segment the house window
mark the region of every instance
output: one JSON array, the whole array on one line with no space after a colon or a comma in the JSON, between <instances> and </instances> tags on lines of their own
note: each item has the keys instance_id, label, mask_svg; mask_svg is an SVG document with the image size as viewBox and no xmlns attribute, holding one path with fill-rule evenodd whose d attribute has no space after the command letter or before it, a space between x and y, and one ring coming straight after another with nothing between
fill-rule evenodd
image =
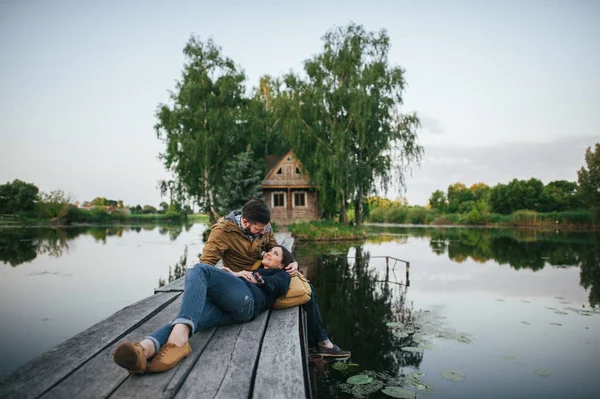
<instances>
[{"instance_id":1,"label":"house window","mask_svg":"<svg viewBox=\"0 0 600 399\"><path fill-rule=\"evenodd\" d=\"M272 193L272 207L284 207L285 205L285 193L279 192L274 192L276 193Z\"/></svg>"},{"instance_id":2,"label":"house window","mask_svg":"<svg viewBox=\"0 0 600 399\"><path fill-rule=\"evenodd\" d=\"M279 168L276 173L277 175L281 175L282 173L282 168Z\"/></svg>"},{"instance_id":3,"label":"house window","mask_svg":"<svg viewBox=\"0 0 600 399\"><path fill-rule=\"evenodd\" d=\"M294 195L294 207L305 207L306 205L306 192L295 192Z\"/></svg>"},{"instance_id":4,"label":"house window","mask_svg":"<svg viewBox=\"0 0 600 399\"><path fill-rule=\"evenodd\" d=\"M301 174L301 172L299 168L297 166L296 168L296 174Z\"/></svg>"}]
</instances>

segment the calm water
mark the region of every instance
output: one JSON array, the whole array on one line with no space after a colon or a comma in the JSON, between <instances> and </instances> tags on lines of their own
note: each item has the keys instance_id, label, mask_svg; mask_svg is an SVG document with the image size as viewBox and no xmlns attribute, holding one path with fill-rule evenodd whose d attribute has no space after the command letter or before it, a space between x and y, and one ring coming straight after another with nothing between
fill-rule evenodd
<instances>
[{"instance_id":1,"label":"calm water","mask_svg":"<svg viewBox=\"0 0 600 399\"><path fill-rule=\"evenodd\" d=\"M416 397L445 398L519 397L528 398L596 397L600 387L597 370L600 365L600 312L586 312L600 302L600 234L495 230L410 228L373 228L376 239L357 244L297 246L296 254L316 288L319 302L331 339L354 354L348 363L316 363L314 369L320 376L318 386L320 397L386 397L380 392L384 387L407 384L406 376L419 370L421 389ZM188 246L190 262L202 248L201 236L203 225L153 226L142 228L0 229L0 316L3 324L0 330L0 377L127 305L149 295ZM362 373L374 379L370 384L358 386L346 384L346 378ZM378 256L391 256L411 261L408 287L404 263L390 262L386 271L386 261ZM444 370L455 370L466 376L462 382L450 382L440 374ZM414 354L401 348L416 347Z\"/></svg>"}]
</instances>

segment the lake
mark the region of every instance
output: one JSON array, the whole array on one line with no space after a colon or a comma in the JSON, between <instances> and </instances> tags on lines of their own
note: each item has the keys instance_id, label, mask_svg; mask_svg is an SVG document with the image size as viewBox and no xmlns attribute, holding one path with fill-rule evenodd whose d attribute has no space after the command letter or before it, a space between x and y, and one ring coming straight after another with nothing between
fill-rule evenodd
<instances>
[{"instance_id":1,"label":"lake","mask_svg":"<svg viewBox=\"0 0 600 399\"><path fill-rule=\"evenodd\" d=\"M368 227L372 239L359 243L296 244L296 257L315 287L325 324L332 340L354 355L346 362L315 361L311 367L319 375L318 390L320 397L388 397L382 391L401 397L408 392L414 397L445 398L517 397L530 398L596 397L600 387L596 372L600 362L600 234L530 230L397 227ZM150 295L188 247L188 265L202 249L203 224L191 224L182 226L86 227L58 230L47 228L0 228L0 313L3 327L0 331L0 377L127 305ZM345 382L351 378L370 382L361 386ZM406 265L394 258L410 261L407 285Z\"/></svg>"}]
</instances>

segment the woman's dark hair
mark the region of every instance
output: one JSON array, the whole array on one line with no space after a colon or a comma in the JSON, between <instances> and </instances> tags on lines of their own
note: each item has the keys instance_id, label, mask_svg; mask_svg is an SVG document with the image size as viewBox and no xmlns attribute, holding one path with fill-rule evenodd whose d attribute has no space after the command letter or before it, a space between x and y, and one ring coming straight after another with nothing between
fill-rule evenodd
<instances>
[{"instance_id":1,"label":"woman's dark hair","mask_svg":"<svg viewBox=\"0 0 600 399\"><path fill-rule=\"evenodd\" d=\"M263 200L254 198L256 199L252 199L245 204L242 209L242 218L247 220L251 223L269 224L271 217L270 211L267 205Z\"/></svg>"},{"instance_id":2,"label":"woman's dark hair","mask_svg":"<svg viewBox=\"0 0 600 399\"><path fill-rule=\"evenodd\" d=\"M291 252L286 248L280 245L276 246L279 247L282 251L282 263L284 267L286 267L291 263L295 261L295 260Z\"/></svg>"}]
</instances>

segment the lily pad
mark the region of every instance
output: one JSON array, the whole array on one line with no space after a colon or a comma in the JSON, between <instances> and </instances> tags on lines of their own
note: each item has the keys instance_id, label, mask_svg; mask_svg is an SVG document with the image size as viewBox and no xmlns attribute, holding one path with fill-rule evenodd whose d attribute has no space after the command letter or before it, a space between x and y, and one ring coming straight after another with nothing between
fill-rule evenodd
<instances>
[{"instance_id":1,"label":"lily pad","mask_svg":"<svg viewBox=\"0 0 600 399\"><path fill-rule=\"evenodd\" d=\"M522 303L532 303L529 301L525 300L521 300Z\"/></svg>"},{"instance_id":2,"label":"lily pad","mask_svg":"<svg viewBox=\"0 0 600 399\"><path fill-rule=\"evenodd\" d=\"M347 363L339 361L335 363L332 367L333 368L343 373L348 373L355 370L359 367L359 365L355 363Z\"/></svg>"},{"instance_id":3,"label":"lily pad","mask_svg":"<svg viewBox=\"0 0 600 399\"><path fill-rule=\"evenodd\" d=\"M543 369L538 369L540 370L536 370L535 373L536 375L544 377L550 376L552 374L548 371Z\"/></svg>"},{"instance_id":4,"label":"lily pad","mask_svg":"<svg viewBox=\"0 0 600 399\"><path fill-rule=\"evenodd\" d=\"M441 373L444 378L450 381L457 382L463 381L466 377L466 375L457 370L443 370Z\"/></svg>"},{"instance_id":5,"label":"lily pad","mask_svg":"<svg viewBox=\"0 0 600 399\"><path fill-rule=\"evenodd\" d=\"M373 378L363 374L359 374L348 378L346 382L350 384L357 385L369 384L373 382Z\"/></svg>"},{"instance_id":6,"label":"lily pad","mask_svg":"<svg viewBox=\"0 0 600 399\"><path fill-rule=\"evenodd\" d=\"M415 392L409 390L404 388L392 386L390 386L383 389L382 392L383 393L388 396L395 398L407 399L411 399L415 398Z\"/></svg>"},{"instance_id":7,"label":"lily pad","mask_svg":"<svg viewBox=\"0 0 600 399\"><path fill-rule=\"evenodd\" d=\"M568 313L563 311L557 311L559 310L553 312L556 314L563 315L568 315Z\"/></svg>"},{"instance_id":8,"label":"lily pad","mask_svg":"<svg viewBox=\"0 0 600 399\"><path fill-rule=\"evenodd\" d=\"M422 349L418 347L402 347L401 349L404 351L413 353L417 353L422 352Z\"/></svg>"},{"instance_id":9,"label":"lily pad","mask_svg":"<svg viewBox=\"0 0 600 399\"><path fill-rule=\"evenodd\" d=\"M551 323L550 324L550 325L561 326L563 325L561 323L557 323L553 322Z\"/></svg>"},{"instance_id":10,"label":"lily pad","mask_svg":"<svg viewBox=\"0 0 600 399\"><path fill-rule=\"evenodd\" d=\"M515 361L517 360L517 356L513 355L505 355L503 358L506 360L511 361Z\"/></svg>"},{"instance_id":11,"label":"lily pad","mask_svg":"<svg viewBox=\"0 0 600 399\"><path fill-rule=\"evenodd\" d=\"M521 321L521 324L527 325L531 325L531 323L526 321Z\"/></svg>"},{"instance_id":12,"label":"lily pad","mask_svg":"<svg viewBox=\"0 0 600 399\"><path fill-rule=\"evenodd\" d=\"M550 307L546 306L547 309L557 311L555 310L559 310L553 307Z\"/></svg>"}]
</instances>

